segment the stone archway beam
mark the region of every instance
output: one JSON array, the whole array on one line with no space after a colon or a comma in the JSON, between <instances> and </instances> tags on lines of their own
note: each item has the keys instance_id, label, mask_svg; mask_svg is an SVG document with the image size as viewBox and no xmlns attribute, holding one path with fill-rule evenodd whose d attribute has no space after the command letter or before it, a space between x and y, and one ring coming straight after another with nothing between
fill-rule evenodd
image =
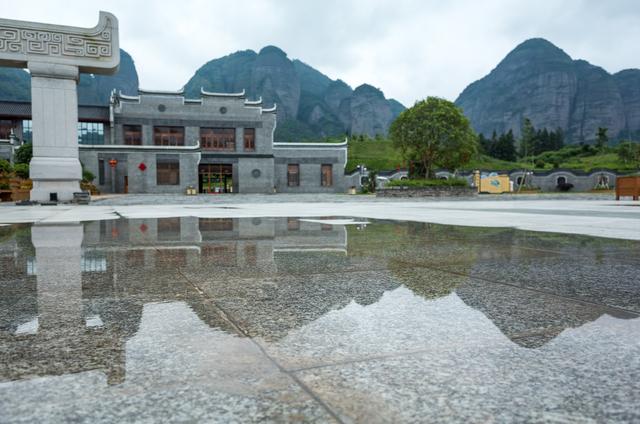
<instances>
[{"instance_id":1,"label":"stone archway beam","mask_svg":"<svg viewBox=\"0 0 640 424\"><path fill-rule=\"evenodd\" d=\"M33 62L44 62L49 64L74 66L78 67L80 73L113 74L118 68L120 60L118 25L117 18L112 14L101 10L98 24L92 28L83 28L5 19L0 19L0 66L26 68Z\"/></svg>"}]
</instances>

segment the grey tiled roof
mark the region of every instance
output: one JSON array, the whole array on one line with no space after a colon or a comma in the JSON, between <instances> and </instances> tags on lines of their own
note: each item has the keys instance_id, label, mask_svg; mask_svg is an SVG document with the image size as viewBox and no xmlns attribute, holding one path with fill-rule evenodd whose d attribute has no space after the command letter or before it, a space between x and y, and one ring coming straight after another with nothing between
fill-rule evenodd
<instances>
[{"instance_id":1,"label":"grey tiled roof","mask_svg":"<svg viewBox=\"0 0 640 424\"><path fill-rule=\"evenodd\" d=\"M31 104L28 102L0 101L0 119L5 118L12 118L31 119ZM106 106L86 106L80 105L78 109L79 121L85 121L109 123L109 108Z\"/></svg>"}]
</instances>

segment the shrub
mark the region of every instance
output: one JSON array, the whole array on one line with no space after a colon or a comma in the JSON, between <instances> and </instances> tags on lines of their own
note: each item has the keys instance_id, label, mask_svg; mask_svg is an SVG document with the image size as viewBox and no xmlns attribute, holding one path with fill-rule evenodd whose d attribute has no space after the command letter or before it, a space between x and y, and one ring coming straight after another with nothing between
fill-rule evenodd
<instances>
[{"instance_id":1,"label":"shrub","mask_svg":"<svg viewBox=\"0 0 640 424\"><path fill-rule=\"evenodd\" d=\"M399 180L395 180L389 181L386 185L386 187L413 187L418 188L422 187L447 186L459 186L463 187L468 186L467 180L463 178L452 178L448 179L419 179Z\"/></svg>"},{"instance_id":2,"label":"shrub","mask_svg":"<svg viewBox=\"0 0 640 424\"><path fill-rule=\"evenodd\" d=\"M91 182L92 182L95 180L95 176L92 172L88 170L83 168L82 173L82 181Z\"/></svg>"},{"instance_id":3,"label":"shrub","mask_svg":"<svg viewBox=\"0 0 640 424\"><path fill-rule=\"evenodd\" d=\"M20 178L27 179L29 178L29 165L24 163L19 163L14 166L14 172L16 176Z\"/></svg>"},{"instance_id":4,"label":"shrub","mask_svg":"<svg viewBox=\"0 0 640 424\"><path fill-rule=\"evenodd\" d=\"M20 148L15 151L14 158L15 163L29 164L33 156L32 143L25 143Z\"/></svg>"},{"instance_id":5,"label":"shrub","mask_svg":"<svg viewBox=\"0 0 640 424\"><path fill-rule=\"evenodd\" d=\"M570 190L574 187L574 185L570 183L561 183L557 185L558 190L561 191L566 192Z\"/></svg>"},{"instance_id":6,"label":"shrub","mask_svg":"<svg viewBox=\"0 0 640 424\"><path fill-rule=\"evenodd\" d=\"M1 159L0 160L0 174L5 174L5 175L10 173L13 171L13 167L11 165L7 160Z\"/></svg>"},{"instance_id":7,"label":"shrub","mask_svg":"<svg viewBox=\"0 0 640 424\"><path fill-rule=\"evenodd\" d=\"M545 161L542 159L536 159L535 164L535 168L544 168L545 164Z\"/></svg>"}]
</instances>

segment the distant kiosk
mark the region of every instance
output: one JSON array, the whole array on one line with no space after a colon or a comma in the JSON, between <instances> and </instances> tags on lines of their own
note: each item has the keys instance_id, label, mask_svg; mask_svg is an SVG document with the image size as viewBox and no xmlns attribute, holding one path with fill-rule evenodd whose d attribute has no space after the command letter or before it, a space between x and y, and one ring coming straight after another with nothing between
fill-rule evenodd
<instances>
[{"instance_id":1,"label":"distant kiosk","mask_svg":"<svg viewBox=\"0 0 640 424\"><path fill-rule=\"evenodd\" d=\"M118 22L115 16L106 12L100 12L98 25L93 28L81 28L4 19L0 19L0 66L27 68L31 75L33 157L30 164L30 177L34 183L31 192L31 201L68 201L73 199L73 193L80 190L79 184L82 174L79 158L77 128L78 117L77 88L79 73L112 74L117 71L120 60L118 29Z\"/></svg>"}]
</instances>

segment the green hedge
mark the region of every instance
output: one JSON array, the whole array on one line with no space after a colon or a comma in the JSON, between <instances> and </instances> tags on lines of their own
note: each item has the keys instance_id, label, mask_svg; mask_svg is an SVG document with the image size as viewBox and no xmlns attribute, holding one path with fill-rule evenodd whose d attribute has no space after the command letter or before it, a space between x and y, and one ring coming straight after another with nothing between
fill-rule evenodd
<instances>
[{"instance_id":1,"label":"green hedge","mask_svg":"<svg viewBox=\"0 0 640 424\"><path fill-rule=\"evenodd\" d=\"M468 186L467 180L463 178L450 178L448 179L414 179L396 180L392 180L385 184L385 187L408 187L417 188L422 187L445 186L459 186L464 187Z\"/></svg>"}]
</instances>

